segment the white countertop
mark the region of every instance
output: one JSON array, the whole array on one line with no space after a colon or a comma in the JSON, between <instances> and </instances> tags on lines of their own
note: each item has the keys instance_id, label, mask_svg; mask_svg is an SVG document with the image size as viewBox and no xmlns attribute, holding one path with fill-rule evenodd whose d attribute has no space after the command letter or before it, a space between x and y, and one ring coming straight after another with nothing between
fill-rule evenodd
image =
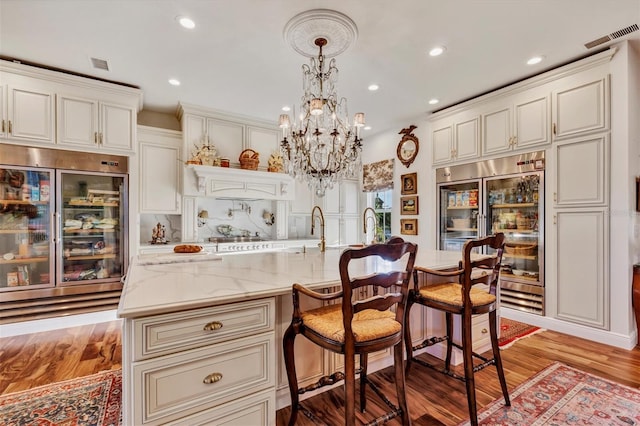
<instances>
[{"instance_id":1,"label":"white countertop","mask_svg":"<svg viewBox=\"0 0 640 426\"><path fill-rule=\"evenodd\" d=\"M192 255L177 263L172 263L179 255L157 254L141 255L134 258L127 274L118 309L118 316L122 318L133 318L178 311L290 293L292 284L297 283L316 288L340 284L338 262L342 249L328 249L323 253L316 248L307 248L305 253L295 249L254 253L236 253L216 255L203 255L202 261ZM457 266L461 253L456 251L419 250L415 265L439 270ZM352 273L358 275L390 268L390 263L370 260L352 268ZM159 261L157 256L164 256Z\"/></svg>"}]
</instances>

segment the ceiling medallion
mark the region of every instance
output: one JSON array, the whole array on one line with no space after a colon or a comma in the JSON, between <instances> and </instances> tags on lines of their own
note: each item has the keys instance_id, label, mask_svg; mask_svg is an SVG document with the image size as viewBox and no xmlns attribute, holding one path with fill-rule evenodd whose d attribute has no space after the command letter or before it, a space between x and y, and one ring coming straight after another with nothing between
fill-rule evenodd
<instances>
[{"instance_id":1,"label":"ceiling medallion","mask_svg":"<svg viewBox=\"0 0 640 426\"><path fill-rule=\"evenodd\" d=\"M356 113L351 120L347 108L347 100L338 96L336 88L338 73L335 57L326 63L326 52L331 51L335 55L347 49L357 34L355 24L347 17L337 12L325 10L313 10L296 16L285 26L285 37L294 49L303 55L311 57L309 63L302 66L303 76L303 94L297 117L294 106L292 121L288 114L280 114L279 124L283 134L281 148L285 169L291 176L307 183L317 196L321 197L338 182L343 179L356 177L361 168L362 139L360 137L360 128L365 125L364 113ZM308 54L307 50L311 44L318 56Z\"/></svg>"},{"instance_id":2,"label":"ceiling medallion","mask_svg":"<svg viewBox=\"0 0 640 426\"><path fill-rule=\"evenodd\" d=\"M358 34L356 25L348 16L336 11L325 9L314 9L296 15L287 23L284 29L284 38L294 50L305 57L312 58L317 56L318 49L315 40L323 37L327 42L323 49L324 56L330 58L345 52L357 38Z\"/></svg>"}]
</instances>

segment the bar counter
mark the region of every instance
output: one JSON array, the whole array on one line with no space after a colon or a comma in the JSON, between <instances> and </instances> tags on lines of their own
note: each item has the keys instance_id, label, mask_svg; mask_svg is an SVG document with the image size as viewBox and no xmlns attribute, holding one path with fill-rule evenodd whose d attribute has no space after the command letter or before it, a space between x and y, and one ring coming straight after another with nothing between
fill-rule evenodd
<instances>
[{"instance_id":1,"label":"bar counter","mask_svg":"<svg viewBox=\"0 0 640 426\"><path fill-rule=\"evenodd\" d=\"M133 259L127 275L117 314L123 319L123 424L139 425L182 424L220 424L275 425L276 410L290 404L282 353L282 335L291 320L291 287L294 282L314 289L328 291L340 284L339 258L344 248L328 248L326 252L312 248L304 250L293 249L255 253L225 254L143 254ZM341 358L312 349L301 340L297 360L300 383L304 385L341 368ZM438 269L456 267L461 253L418 249L416 265ZM349 265L353 275L360 275L392 269L391 263L369 258ZM371 358L370 372L390 364L393 358L385 352ZM424 324L423 313L415 309L416 324ZM415 329L418 336L426 333Z\"/></svg>"}]
</instances>

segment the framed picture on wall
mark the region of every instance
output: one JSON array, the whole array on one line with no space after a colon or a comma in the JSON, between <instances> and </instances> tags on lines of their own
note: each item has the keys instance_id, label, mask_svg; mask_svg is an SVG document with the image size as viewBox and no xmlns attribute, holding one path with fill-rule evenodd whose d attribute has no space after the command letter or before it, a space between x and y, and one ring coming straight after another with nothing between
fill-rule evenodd
<instances>
[{"instance_id":1,"label":"framed picture on wall","mask_svg":"<svg viewBox=\"0 0 640 426\"><path fill-rule=\"evenodd\" d=\"M400 210L401 215L415 215L419 214L418 195L414 196L401 197L401 212Z\"/></svg>"},{"instance_id":2,"label":"framed picture on wall","mask_svg":"<svg viewBox=\"0 0 640 426\"><path fill-rule=\"evenodd\" d=\"M418 235L418 220L416 219L401 219L400 223L401 225L401 234L408 235Z\"/></svg>"},{"instance_id":3,"label":"framed picture on wall","mask_svg":"<svg viewBox=\"0 0 640 426\"><path fill-rule=\"evenodd\" d=\"M412 173L401 175L401 195L410 195L417 194L417 173Z\"/></svg>"}]
</instances>

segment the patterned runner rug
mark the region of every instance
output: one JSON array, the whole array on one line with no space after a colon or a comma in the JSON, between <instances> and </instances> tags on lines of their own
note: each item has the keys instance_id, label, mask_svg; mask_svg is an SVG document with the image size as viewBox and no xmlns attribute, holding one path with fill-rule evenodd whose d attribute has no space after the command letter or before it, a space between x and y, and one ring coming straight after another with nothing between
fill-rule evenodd
<instances>
[{"instance_id":1,"label":"patterned runner rug","mask_svg":"<svg viewBox=\"0 0 640 426\"><path fill-rule=\"evenodd\" d=\"M88 376L34 388L30 390L2 395L0 397L0 425L39 426L118 426L121 422L121 396L122 380L121 369L103 372Z\"/></svg>"},{"instance_id":2,"label":"patterned runner rug","mask_svg":"<svg viewBox=\"0 0 640 426\"><path fill-rule=\"evenodd\" d=\"M511 407L505 407L503 398L493 402L480 411L478 419L480 425L503 426L545 426L568 425L614 425L624 426L640 424L640 390L610 381L559 363L554 363L510 392ZM459 426L469 425L468 420Z\"/></svg>"},{"instance_id":3,"label":"patterned runner rug","mask_svg":"<svg viewBox=\"0 0 640 426\"><path fill-rule=\"evenodd\" d=\"M506 349L522 338L527 337L546 330L539 327L523 323L513 320L500 317L500 326L499 347L502 349Z\"/></svg>"}]
</instances>

